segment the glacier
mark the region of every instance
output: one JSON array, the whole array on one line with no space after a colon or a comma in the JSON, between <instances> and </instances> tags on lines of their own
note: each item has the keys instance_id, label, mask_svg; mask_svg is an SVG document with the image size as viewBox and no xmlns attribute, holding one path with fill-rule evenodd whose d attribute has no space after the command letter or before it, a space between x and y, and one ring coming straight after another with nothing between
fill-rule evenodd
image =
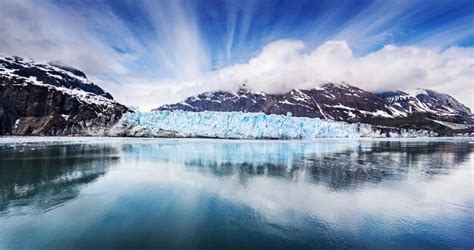
<instances>
[{"instance_id":1,"label":"glacier","mask_svg":"<svg viewBox=\"0 0 474 250\"><path fill-rule=\"evenodd\" d=\"M286 115L270 115L262 113L220 112L205 111L201 112L192 112L177 110L173 111L129 112L124 115L110 130L108 135L113 136L156 137L194 137L240 139L303 139L326 138L347 138L370 137L417 137L434 136L432 132L421 130L410 130L398 128L377 127L366 124L340 122L315 118L299 117L293 117L290 113Z\"/></svg>"}]
</instances>

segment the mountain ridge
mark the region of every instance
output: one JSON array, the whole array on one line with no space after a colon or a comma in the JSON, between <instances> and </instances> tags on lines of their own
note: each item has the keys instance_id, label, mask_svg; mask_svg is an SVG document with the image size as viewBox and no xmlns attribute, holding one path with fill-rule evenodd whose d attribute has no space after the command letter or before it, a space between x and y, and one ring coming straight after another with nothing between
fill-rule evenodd
<instances>
[{"instance_id":1,"label":"mountain ridge","mask_svg":"<svg viewBox=\"0 0 474 250\"><path fill-rule=\"evenodd\" d=\"M306 89L295 89L283 94L269 94L262 92L255 92L242 88L235 93L223 91L205 92L198 95L189 97L179 103L163 105L153 110L180 110L197 112L204 111L216 111L227 112L231 111L250 112L262 112L268 114L276 114L285 115L291 113L292 116L317 118L340 121L366 123L375 125L394 126L398 127L428 129L447 134L453 132L451 128L443 123L450 123L457 124L465 130L473 126L472 114L469 108L465 106L449 95L426 89L386 91L377 93L366 91L360 88L346 84L327 83L318 88Z\"/></svg>"}]
</instances>

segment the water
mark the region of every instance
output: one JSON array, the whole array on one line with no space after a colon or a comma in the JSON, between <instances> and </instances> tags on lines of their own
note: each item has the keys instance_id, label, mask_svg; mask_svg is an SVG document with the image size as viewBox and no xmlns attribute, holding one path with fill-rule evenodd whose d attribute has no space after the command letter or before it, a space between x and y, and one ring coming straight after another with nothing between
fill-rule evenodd
<instances>
[{"instance_id":1,"label":"water","mask_svg":"<svg viewBox=\"0 0 474 250\"><path fill-rule=\"evenodd\" d=\"M134 248L195 249L250 249L373 248L461 248L472 249L474 245L474 145L472 141L459 139L385 141L381 140L321 140L305 142L297 141L242 141L183 139L124 139L44 138L0 138L0 249L45 248L49 249Z\"/></svg>"}]
</instances>

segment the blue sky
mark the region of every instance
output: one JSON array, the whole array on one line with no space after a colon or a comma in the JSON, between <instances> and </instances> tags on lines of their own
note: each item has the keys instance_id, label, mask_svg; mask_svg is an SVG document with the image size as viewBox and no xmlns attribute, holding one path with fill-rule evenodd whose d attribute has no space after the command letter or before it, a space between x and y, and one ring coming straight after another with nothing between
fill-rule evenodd
<instances>
[{"instance_id":1,"label":"blue sky","mask_svg":"<svg viewBox=\"0 0 474 250\"><path fill-rule=\"evenodd\" d=\"M0 0L1 23L4 28L0 32L0 53L21 55L44 61L60 60L80 68L93 78L114 89L125 85L142 84L146 81L158 85L188 83L214 72L239 64L244 64L261 54L264 47L276 41L285 40L303 42L304 48L297 48L299 54L310 53L329 41L346 41L354 58L363 57L382 50L388 45L399 47L411 46L423 49L431 49L440 53L453 47L474 48L474 0L396 1L352 0L348 1L326 0L158 0Z\"/></svg>"},{"instance_id":2,"label":"blue sky","mask_svg":"<svg viewBox=\"0 0 474 250\"><path fill-rule=\"evenodd\" d=\"M309 50L328 40L344 40L348 42L355 53L362 55L381 48L388 44L401 45L417 45L443 49L454 45L467 47L474 45L474 1L385 1L353 0L349 1L285 0L193 0L143 1L117 0L55 0L50 3L56 6L62 11L75 13L89 20L88 28L91 33L119 53L131 54L138 53L139 58L131 63L132 67L158 73L165 77L178 77L174 68L182 59L168 51L183 50L191 50L195 57L203 56L195 62L200 64L198 70L211 70L247 60L258 53L265 44L280 39L295 39L306 41ZM113 23L103 22L104 18L120 23L120 28L109 26ZM163 51L153 54L142 52L153 50L161 46ZM172 30L181 30L187 34L177 34ZM175 41L188 38L188 41ZM179 43L195 43L189 45Z\"/></svg>"}]
</instances>

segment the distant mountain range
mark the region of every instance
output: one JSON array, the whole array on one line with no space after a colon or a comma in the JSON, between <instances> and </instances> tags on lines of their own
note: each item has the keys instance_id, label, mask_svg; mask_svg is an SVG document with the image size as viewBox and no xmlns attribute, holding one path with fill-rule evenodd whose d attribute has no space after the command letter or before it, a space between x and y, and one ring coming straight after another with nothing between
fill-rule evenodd
<instances>
[{"instance_id":1,"label":"distant mountain range","mask_svg":"<svg viewBox=\"0 0 474 250\"><path fill-rule=\"evenodd\" d=\"M448 95L425 89L391 91L379 93L374 93L346 84L336 84L328 83L320 87L306 90L296 89L284 94L271 94L260 92L254 92L244 87L235 93L222 91L208 92L187 98L183 102L161 106L155 110L179 110L195 112L206 111L231 112L229 111L253 112L325 119L354 123L358 122L375 125L411 129L425 129L437 132L441 135L469 134L474 132L473 117L470 109ZM58 62L43 64L17 57L0 57L0 135L60 135L83 134L100 135L118 121L124 113L133 112L131 109L113 100L111 95L90 81L82 71Z\"/></svg>"},{"instance_id":2,"label":"distant mountain range","mask_svg":"<svg viewBox=\"0 0 474 250\"><path fill-rule=\"evenodd\" d=\"M271 114L291 115L301 117L309 117L334 120L339 121L368 123L368 124L420 129L434 130L442 134L465 133L471 129L473 125L472 113L468 108L449 95L436 92L428 89L402 90L374 93L346 84L337 84L329 83L317 88L305 90L296 89L284 94L271 94L260 92L253 92L244 88L235 93L221 91L207 92L188 98L182 102L174 104L164 105L154 110L180 110L196 112L205 111L223 111L260 112Z\"/></svg>"},{"instance_id":3,"label":"distant mountain range","mask_svg":"<svg viewBox=\"0 0 474 250\"><path fill-rule=\"evenodd\" d=\"M112 96L101 88L90 81L82 71L60 63L41 64L30 60L26 60L19 57L0 57L0 135L62 135L92 133L100 133L101 128L107 128L120 119L123 113L130 111L127 107L113 100Z\"/></svg>"}]
</instances>

